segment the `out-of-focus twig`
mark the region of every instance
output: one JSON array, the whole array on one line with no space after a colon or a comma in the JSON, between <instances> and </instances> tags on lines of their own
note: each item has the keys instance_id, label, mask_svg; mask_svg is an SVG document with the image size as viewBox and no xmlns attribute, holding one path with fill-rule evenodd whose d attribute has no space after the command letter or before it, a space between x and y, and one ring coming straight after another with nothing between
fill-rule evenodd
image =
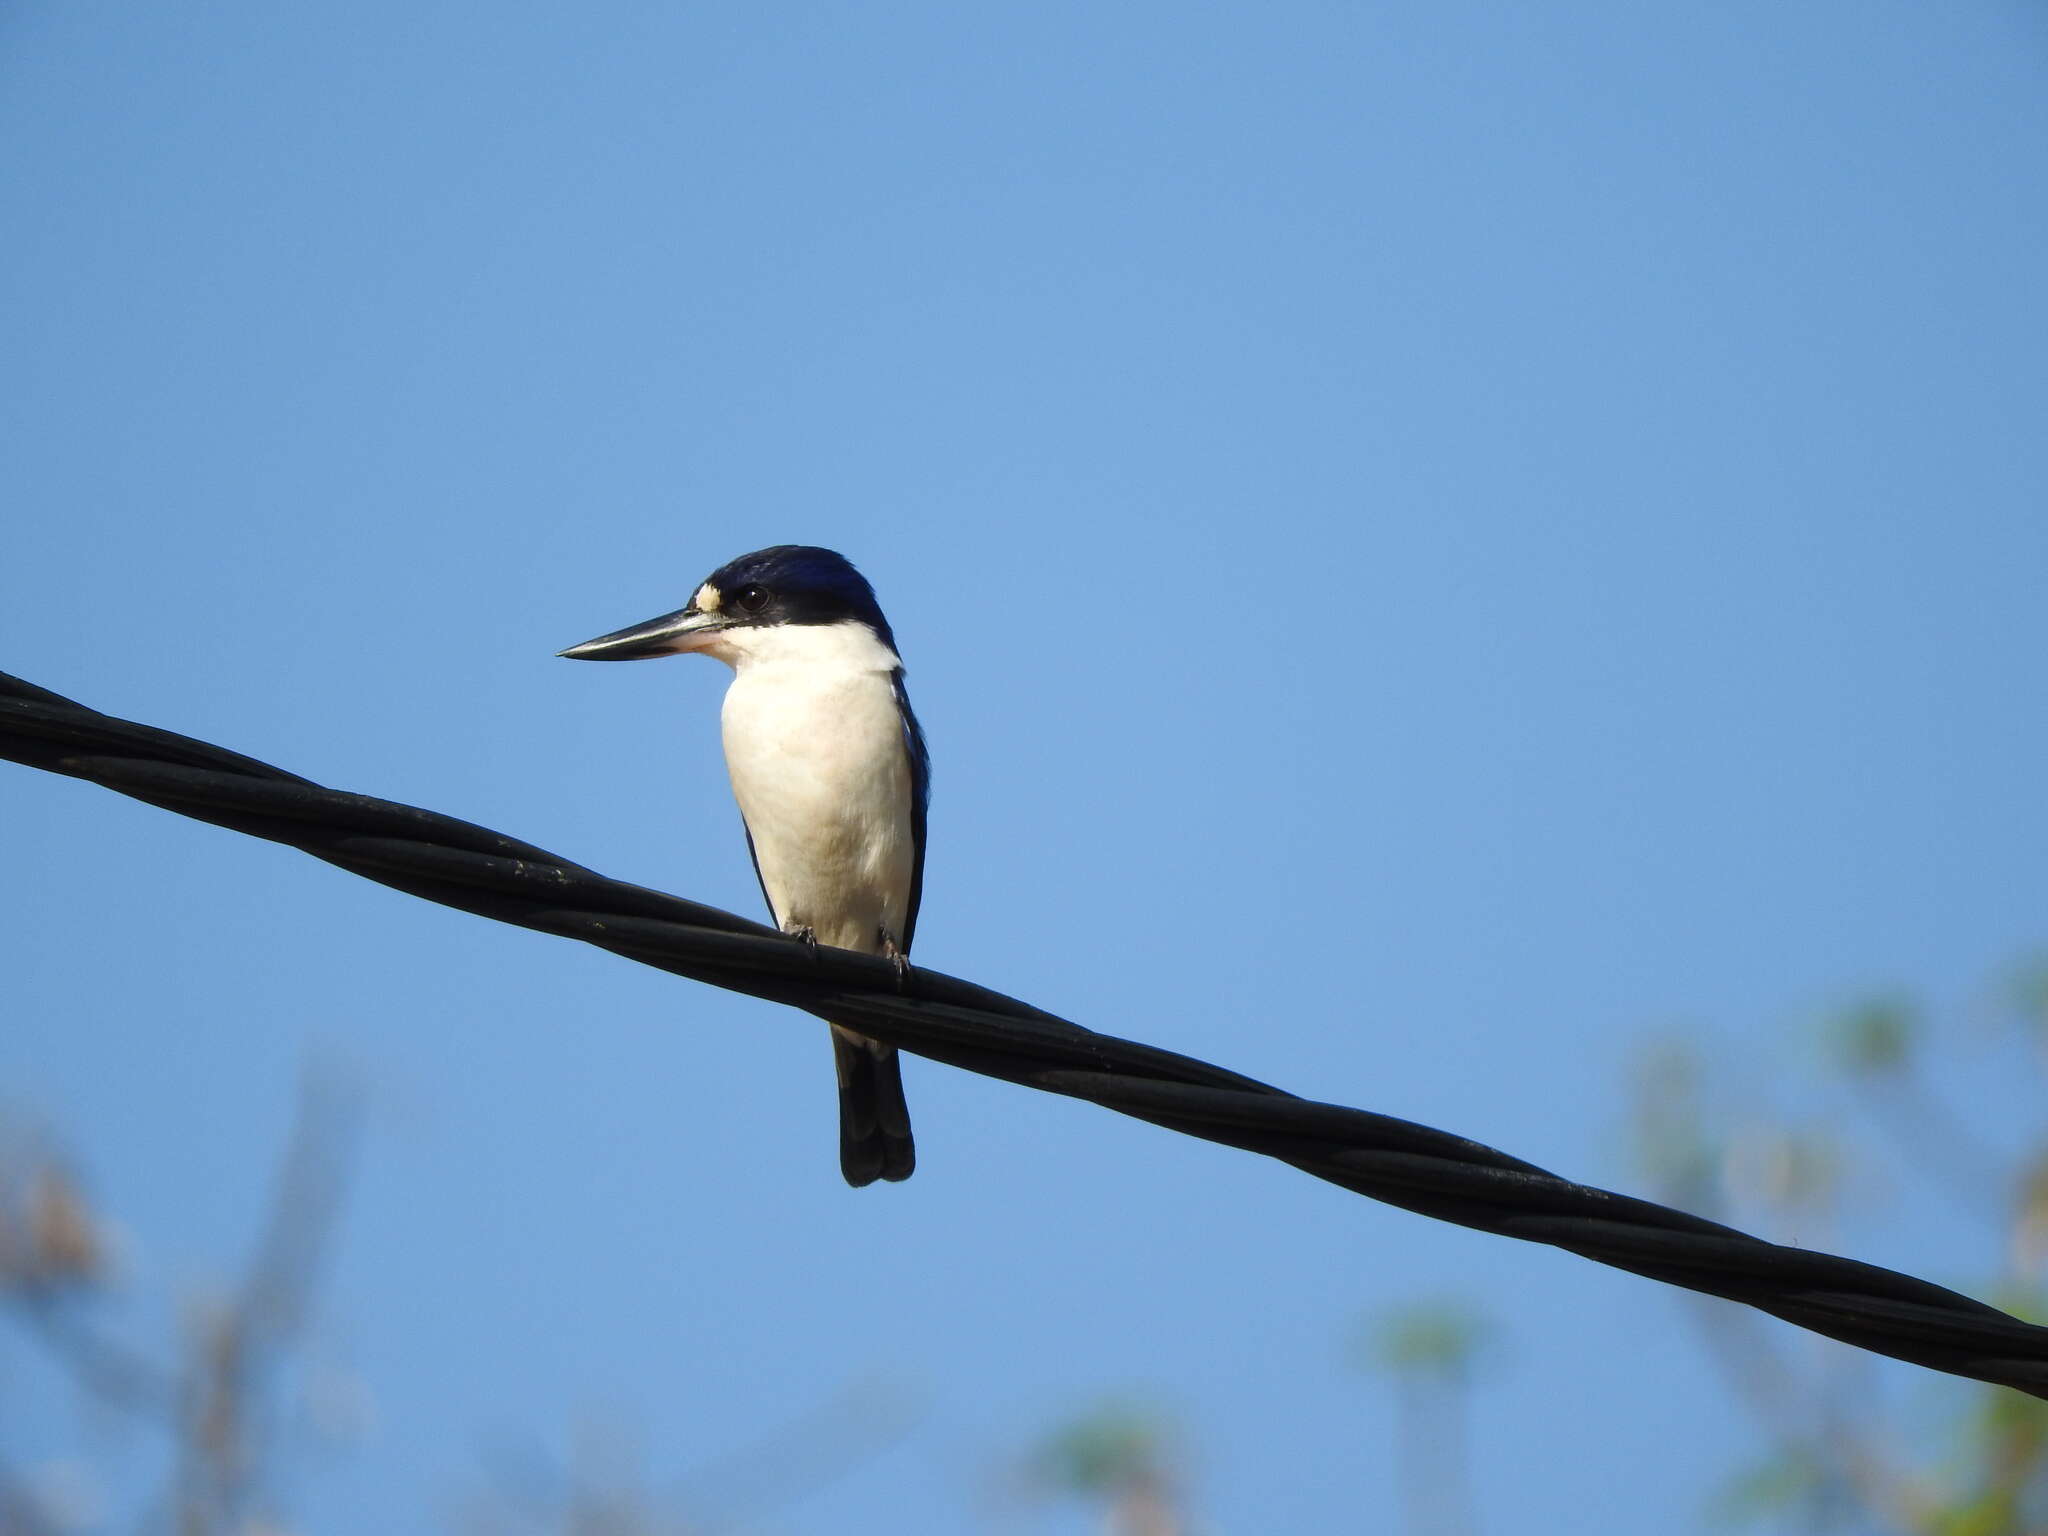
<instances>
[{"instance_id":1,"label":"out-of-focus twig","mask_svg":"<svg viewBox=\"0 0 2048 1536\"><path fill-rule=\"evenodd\" d=\"M732 1452L707 1461L685 1474L666 1496L647 1491L637 1473L623 1473L617 1447L581 1441L578 1456L564 1466L539 1447L501 1449L493 1455L492 1513L475 1519L480 1531L545 1533L549 1536L711 1536L740 1530L773 1510L802 1500L898 1442L925 1414L921 1394L885 1382L856 1381L809 1411Z\"/></svg>"},{"instance_id":2,"label":"out-of-focus twig","mask_svg":"<svg viewBox=\"0 0 2048 1536\"><path fill-rule=\"evenodd\" d=\"M1783 1512L1789 1497L1801 1500L1809 1528L1883 1531L1904 1536L2029 1536L2043 1528L2023 1512L2048 1492L2048 1422L2039 1403L1985 1390L1958 1439L1969 1454L1942 1469L1902 1450L1867 1382L1845 1376L1866 1362L1827 1349L1803 1363L1752 1313L1705 1298L1687 1297L1686 1313L1731 1390L1776 1444L1770 1471L1743 1480L1746 1513ZM1639 1158L1662 1194L1718 1219L1758 1218L1808 1231L1831 1224L1840 1206L1842 1154L1765 1119L1743 1134L1747 1155L1732 1156L1729 1133L1709 1130L1700 1090L1701 1068L1689 1052L1666 1045L1639 1080L1636 1107ZM1919 1083L1912 1067L1919 1020L1910 1007L1865 1004L1835 1020L1836 1059L1863 1088L1892 1103L1933 1104L1928 1095L1890 1091ZM1927 1135L1912 1137L1915 1153L1937 1150L1947 1174L1971 1189L1973 1207L2014 1226L2009 1241L2016 1256L2030 1251L2025 1224L2037 1208L2023 1197L2016 1214L1997 1198L2000 1190L2029 1183L1994 1165L1987 1147L1936 1110L1904 1117ZM1783 1156L1759 1156L1758 1146L1775 1138ZM1765 1166L1783 1176L1758 1177Z\"/></svg>"},{"instance_id":3,"label":"out-of-focus twig","mask_svg":"<svg viewBox=\"0 0 2048 1536\"><path fill-rule=\"evenodd\" d=\"M266 1220L242 1284L225 1304L201 1309L196 1316L177 1417L179 1456L171 1499L182 1536L242 1531L267 1471L275 1417L271 1379L305 1325L315 1284L354 1161L363 1105L355 1084L333 1073L310 1072L303 1080L290 1142L273 1187Z\"/></svg>"},{"instance_id":4,"label":"out-of-focus twig","mask_svg":"<svg viewBox=\"0 0 2048 1536\"><path fill-rule=\"evenodd\" d=\"M303 1333L354 1158L363 1105L356 1086L332 1072L311 1072L304 1079L291 1137L246 1276L226 1299L193 1309L194 1322L184 1350L169 1365L114 1338L94 1317L109 1262L105 1225L62 1160L36 1142L14 1137L0 1147L0 1302L83 1392L168 1433L173 1451L170 1484L149 1524L190 1536L240 1536L258 1527L251 1514L265 1483L273 1478L274 1376ZM53 1529L19 1479L0 1478L0 1536Z\"/></svg>"},{"instance_id":5,"label":"out-of-focus twig","mask_svg":"<svg viewBox=\"0 0 2048 1536\"><path fill-rule=\"evenodd\" d=\"M1883 1117L1905 1163L1941 1185L1948 1197L1993 1220L2002 1220L2010 1177L1997 1154L1934 1092L1921 1068L1926 1030L1920 1007L1905 995L1871 996L1838 1012L1828 1029L1836 1064L1858 1090L1873 1114Z\"/></svg>"},{"instance_id":6,"label":"out-of-focus twig","mask_svg":"<svg viewBox=\"0 0 2048 1536\"><path fill-rule=\"evenodd\" d=\"M1397 1388L1396 1469L1404 1527L1410 1536L1476 1536L1478 1521L1471 1477L1469 1415L1472 1378L1481 1361L1494 1347L1495 1329L1478 1310L1457 1300L1426 1300L1395 1309L1372 1322L1355 1352L1361 1364L1392 1376Z\"/></svg>"}]
</instances>

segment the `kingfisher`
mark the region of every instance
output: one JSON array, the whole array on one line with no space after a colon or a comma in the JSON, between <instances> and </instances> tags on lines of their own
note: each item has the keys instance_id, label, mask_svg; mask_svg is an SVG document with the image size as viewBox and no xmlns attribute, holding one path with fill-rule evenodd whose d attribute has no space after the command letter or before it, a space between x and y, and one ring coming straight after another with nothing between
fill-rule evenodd
<instances>
[{"instance_id":1,"label":"kingfisher","mask_svg":"<svg viewBox=\"0 0 2048 1536\"><path fill-rule=\"evenodd\" d=\"M921 901L929 789L929 751L907 695L897 642L868 581L838 552L813 546L780 545L737 557L705 578L684 608L568 648L558 655L576 660L619 661L698 652L724 662L734 671L720 711L724 755L757 877L777 927L797 940L883 955L905 970ZM841 1171L850 1186L907 1179L915 1168L915 1153L896 1049L834 1022L831 1027L839 1087Z\"/></svg>"}]
</instances>

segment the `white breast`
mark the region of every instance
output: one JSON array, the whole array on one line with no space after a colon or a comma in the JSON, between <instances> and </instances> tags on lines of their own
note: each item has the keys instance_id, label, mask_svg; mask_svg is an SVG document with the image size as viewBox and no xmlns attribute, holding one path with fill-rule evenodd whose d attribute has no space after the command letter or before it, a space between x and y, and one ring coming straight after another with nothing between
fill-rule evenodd
<instances>
[{"instance_id":1,"label":"white breast","mask_svg":"<svg viewBox=\"0 0 2048 1536\"><path fill-rule=\"evenodd\" d=\"M811 927L820 943L879 953L883 931L902 941L914 871L911 771L892 683L897 657L862 623L727 631L735 674L722 709L723 742L733 789L747 825L771 908L781 927Z\"/></svg>"}]
</instances>

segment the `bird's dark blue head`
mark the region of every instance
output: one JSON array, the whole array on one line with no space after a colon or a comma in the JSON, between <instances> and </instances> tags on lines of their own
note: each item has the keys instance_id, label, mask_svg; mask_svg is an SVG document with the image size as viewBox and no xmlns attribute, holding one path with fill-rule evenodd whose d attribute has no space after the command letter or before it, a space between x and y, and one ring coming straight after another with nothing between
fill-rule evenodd
<instances>
[{"instance_id":1,"label":"bird's dark blue head","mask_svg":"<svg viewBox=\"0 0 2048 1536\"><path fill-rule=\"evenodd\" d=\"M855 619L868 625L893 652L894 637L868 581L845 557L832 550L814 546L780 545L741 556L716 570L698 590L692 606L708 607L724 614L735 625L824 625Z\"/></svg>"},{"instance_id":2,"label":"bird's dark blue head","mask_svg":"<svg viewBox=\"0 0 2048 1536\"><path fill-rule=\"evenodd\" d=\"M732 659L725 635L735 647L742 638L736 631L779 626L823 626L855 621L867 625L893 654L896 650L894 636L867 580L839 553L815 546L780 545L746 554L719 568L698 587L687 608L595 639L559 653L572 659L623 660L701 650Z\"/></svg>"}]
</instances>

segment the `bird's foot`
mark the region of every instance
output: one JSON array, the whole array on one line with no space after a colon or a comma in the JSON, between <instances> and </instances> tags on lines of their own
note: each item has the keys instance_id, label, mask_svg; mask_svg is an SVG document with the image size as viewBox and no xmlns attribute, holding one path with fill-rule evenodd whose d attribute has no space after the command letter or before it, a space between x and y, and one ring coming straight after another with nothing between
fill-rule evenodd
<instances>
[{"instance_id":1,"label":"bird's foot","mask_svg":"<svg viewBox=\"0 0 2048 1536\"><path fill-rule=\"evenodd\" d=\"M783 928L785 935L803 944L814 953L818 945L814 928L808 925L796 925Z\"/></svg>"},{"instance_id":2,"label":"bird's foot","mask_svg":"<svg viewBox=\"0 0 2048 1536\"><path fill-rule=\"evenodd\" d=\"M910 967L907 957L894 938L886 929L878 930L878 937L885 955L890 961L895 971L897 990L902 993L905 989Z\"/></svg>"}]
</instances>

